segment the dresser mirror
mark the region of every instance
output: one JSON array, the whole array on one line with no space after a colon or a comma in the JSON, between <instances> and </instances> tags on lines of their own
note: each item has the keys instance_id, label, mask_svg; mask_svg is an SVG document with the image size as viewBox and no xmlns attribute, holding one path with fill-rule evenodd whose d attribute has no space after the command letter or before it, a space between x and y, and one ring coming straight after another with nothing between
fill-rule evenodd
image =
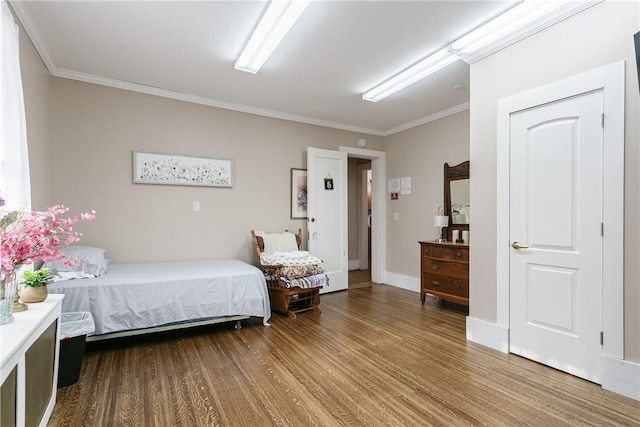
<instances>
[{"instance_id":1,"label":"dresser mirror","mask_svg":"<svg viewBox=\"0 0 640 427\"><path fill-rule=\"evenodd\" d=\"M462 230L468 230L470 221L470 208L469 189L470 179L469 168L470 162L466 161L455 166L451 166L447 163L444 164L444 215L449 217L449 224L446 230L447 240L452 241L452 230L459 230L459 235L462 236Z\"/></svg>"}]
</instances>

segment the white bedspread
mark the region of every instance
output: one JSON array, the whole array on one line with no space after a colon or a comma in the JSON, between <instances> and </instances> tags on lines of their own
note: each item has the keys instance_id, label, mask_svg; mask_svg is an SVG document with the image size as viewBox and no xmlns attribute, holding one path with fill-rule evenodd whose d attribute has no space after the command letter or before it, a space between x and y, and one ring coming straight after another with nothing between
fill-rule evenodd
<instances>
[{"instance_id":1,"label":"white bedspread","mask_svg":"<svg viewBox=\"0 0 640 427\"><path fill-rule=\"evenodd\" d=\"M88 311L94 316L96 335L214 317L241 315L263 317L263 322L266 326L271 312L265 278L258 268L238 260L208 260L179 262L126 264L110 264L107 274L91 279L77 279L52 283L48 287L49 293L62 293L66 295L62 305L62 312Z\"/></svg>"}]
</instances>

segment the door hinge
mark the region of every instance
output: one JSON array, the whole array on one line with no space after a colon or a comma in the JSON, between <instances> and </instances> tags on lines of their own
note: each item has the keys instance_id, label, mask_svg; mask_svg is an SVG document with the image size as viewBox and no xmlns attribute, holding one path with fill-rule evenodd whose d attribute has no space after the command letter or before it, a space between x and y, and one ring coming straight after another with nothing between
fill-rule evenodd
<instances>
[{"instance_id":1,"label":"door hinge","mask_svg":"<svg viewBox=\"0 0 640 427\"><path fill-rule=\"evenodd\" d=\"M601 115L601 125L604 129L605 121L605 115L603 112Z\"/></svg>"},{"instance_id":2,"label":"door hinge","mask_svg":"<svg viewBox=\"0 0 640 427\"><path fill-rule=\"evenodd\" d=\"M601 236L604 236L604 225L601 221L600 233L601 231Z\"/></svg>"},{"instance_id":3,"label":"door hinge","mask_svg":"<svg viewBox=\"0 0 640 427\"><path fill-rule=\"evenodd\" d=\"M603 331L601 331L600 334L600 345L603 345L603 340L604 342L603 335Z\"/></svg>"}]
</instances>

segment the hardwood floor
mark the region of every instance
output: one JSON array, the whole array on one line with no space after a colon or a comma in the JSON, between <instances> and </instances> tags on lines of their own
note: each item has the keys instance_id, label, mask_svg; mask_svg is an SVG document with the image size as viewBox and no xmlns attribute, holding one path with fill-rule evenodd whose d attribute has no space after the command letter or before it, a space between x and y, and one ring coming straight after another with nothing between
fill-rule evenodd
<instances>
[{"instance_id":1,"label":"hardwood floor","mask_svg":"<svg viewBox=\"0 0 640 427\"><path fill-rule=\"evenodd\" d=\"M355 289L363 287L367 287L372 285L371 278L371 272L368 268L367 270L352 270L348 272L348 289Z\"/></svg>"},{"instance_id":2,"label":"hardwood floor","mask_svg":"<svg viewBox=\"0 0 640 427\"><path fill-rule=\"evenodd\" d=\"M86 353L79 382L60 390L49 426L339 426L442 426L473 425L502 426L640 426L640 403L604 390L599 386L513 355L506 355L465 340L465 315L429 302L421 307L418 294L388 286L375 285L322 296L322 313L303 313L295 321L280 315L273 315L270 327L263 327L257 319L245 321L241 331L234 331L231 324L93 344Z\"/></svg>"}]
</instances>

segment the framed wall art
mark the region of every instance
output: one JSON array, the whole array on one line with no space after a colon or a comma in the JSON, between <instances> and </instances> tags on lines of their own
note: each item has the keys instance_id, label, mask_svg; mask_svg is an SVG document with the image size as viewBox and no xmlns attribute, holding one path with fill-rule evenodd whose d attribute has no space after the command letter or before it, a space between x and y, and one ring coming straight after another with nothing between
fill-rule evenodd
<instances>
[{"instance_id":1,"label":"framed wall art","mask_svg":"<svg viewBox=\"0 0 640 427\"><path fill-rule=\"evenodd\" d=\"M291 171L291 219L307 219L307 169L300 169L292 168Z\"/></svg>"},{"instance_id":2,"label":"framed wall art","mask_svg":"<svg viewBox=\"0 0 640 427\"><path fill-rule=\"evenodd\" d=\"M144 184L188 185L197 186L228 187L233 187L233 161L230 159L201 157L182 155L153 153L133 151L133 182Z\"/></svg>"}]
</instances>

